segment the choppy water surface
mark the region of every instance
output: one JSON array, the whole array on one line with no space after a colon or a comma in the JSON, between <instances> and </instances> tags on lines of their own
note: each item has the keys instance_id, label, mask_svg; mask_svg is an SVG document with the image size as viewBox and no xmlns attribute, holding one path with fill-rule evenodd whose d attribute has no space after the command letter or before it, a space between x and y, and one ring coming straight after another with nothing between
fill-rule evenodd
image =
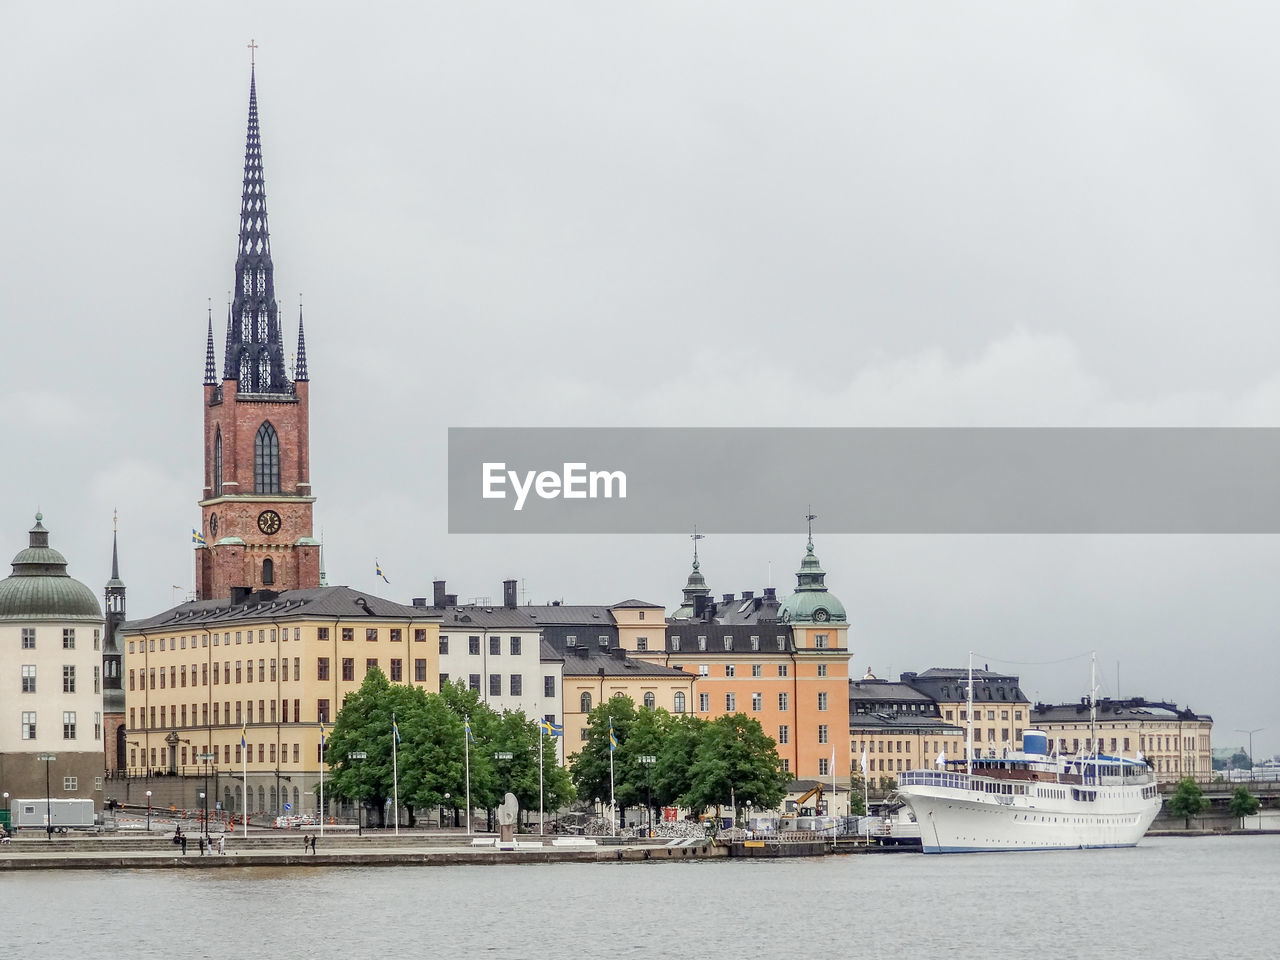
<instances>
[{"instance_id":1,"label":"choppy water surface","mask_svg":"<svg viewBox=\"0 0 1280 960\"><path fill-rule=\"evenodd\" d=\"M32 960L73 957L170 958L174 957L393 958L416 956L511 958L588 956L736 960L746 957L1038 958L1271 958L1280 954L1274 917L1280 882L1280 836L1149 840L1134 850L932 856L912 854L798 860L493 866L20 872L0 875L4 919L0 954Z\"/></svg>"}]
</instances>

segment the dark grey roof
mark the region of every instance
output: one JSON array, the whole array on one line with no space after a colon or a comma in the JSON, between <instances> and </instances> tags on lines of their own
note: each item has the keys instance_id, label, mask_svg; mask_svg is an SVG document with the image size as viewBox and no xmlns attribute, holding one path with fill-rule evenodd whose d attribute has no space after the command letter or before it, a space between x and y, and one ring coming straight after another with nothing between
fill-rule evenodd
<instances>
[{"instance_id":1,"label":"dark grey roof","mask_svg":"<svg viewBox=\"0 0 1280 960\"><path fill-rule=\"evenodd\" d=\"M636 599L629 599L612 605L611 609L634 608L643 608L648 609L652 608L661 609L665 609L664 604L651 603Z\"/></svg>"},{"instance_id":2,"label":"dark grey roof","mask_svg":"<svg viewBox=\"0 0 1280 960\"><path fill-rule=\"evenodd\" d=\"M564 656L556 650L556 648L545 640L540 640L540 660L543 662L558 662L564 660Z\"/></svg>"},{"instance_id":3,"label":"dark grey roof","mask_svg":"<svg viewBox=\"0 0 1280 960\"><path fill-rule=\"evenodd\" d=\"M617 655L616 650L604 651L589 647L578 647L564 655L563 677L599 676L602 669L605 677L650 677L661 678L678 677L692 681L696 675L681 670Z\"/></svg>"},{"instance_id":4,"label":"dark grey roof","mask_svg":"<svg viewBox=\"0 0 1280 960\"><path fill-rule=\"evenodd\" d=\"M921 673L907 672L900 675L901 681L914 687L936 701L957 702L966 699L966 686L969 673L968 668L932 668ZM973 700L981 703L995 702L1030 703L1019 687L1019 677L974 669L973 674L974 683Z\"/></svg>"},{"instance_id":5,"label":"dark grey roof","mask_svg":"<svg viewBox=\"0 0 1280 960\"><path fill-rule=\"evenodd\" d=\"M440 608L417 608L435 611L441 619L441 632L464 631L469 628L478 629L505 629L538 630L540 625L520 608L512 608L501 606L460 605Z\"/></svg>"},{"instance_id":6,"label":"dark grey roof","mask_svg":"<svg viewBox=\"0 0 1280 960\"><path fill-rule=\"evenodd\" d=\"M722 599L709 605L702 618L673 619L669 622L680 624L688 623L713 622L725 625L742 624L762 625L778 621L781 603L775 596L755 595L753 591L747 591L754 594L749 598L739 594L728 600Z\"/></svg>"},{"instance_id":7,"label":"dark grey roof","mask_svg":"<svg viewBox=\"0 0 1280 960\"><path fill-rule=\"evenodd\" d=\"M596 625L612 627L616 626L609 607L600 605L559 605L526 605L515 608L527 615L532 621L540 624L577 625Z\"/></svg>"},{"instance_id":8,"label":"dark grey roof","mask_svg":"<svg viewBox=\"0 0 1280 960\"><path fill-rule=\"evenodd\" d=\"M872 680L863 679L849 681L849 695L851 700L872 702L887 701L901 702L934 703L933 699L926 694L906 683L876 679Z\"/></svg>"},{"instance_id":9,"label":"dark grey roof","mask_svg":"<svg viewBox=\"0 0 1280 960\"><path fill-rule=\"evenodd\" d=\"M798 779L790 782L786 788L787 794L805 794L821 784L825 792L830 793L832 789L831 779ZM841 784L837 781L835 789L836 793L849 793L849 785Z\"/></svg>"},{"instance_id":10,"label":"dark grey roof","mask_svg":"<svg viewBox=\"0 0 1280 960\"><path fill-rule=\"evenodd\" d=\"M1097 718L1099 722L1137 721L1144 720L1171 720L1212 722L1212 716L1197 714L1189 708L1180 708L1175 703L1147 701L1143 698L1129 698L1121 700L1101 699L1097 701ZM1031 710L1031 724L1051 722L1085 722L1089 720L1090 712L1087 698L1082 698L1079 702L1056 704L1037 703Z\"/></svg>"},{"instance_id":11,"label":"dark grey roof","mask_svg":"<svg viewBox=\"0 0 1280 960\"><path fill-rule=\"evenodd\" d=\"M671 650L671 639L680 638L680 653L704 652L708 654L739 656L744 652L752 652L752 637L759 639L758 651L768 653L792 653L795 649L791 626L775 621L768 621L753 623L737 623L707 622L699 620L668 620L666 627L667 650ZM698 636L707 638L705 651L699 650L697 643ZM725 637L732 637L732 648L725 648ZM779 649L777 640L779 636L783 637L783 647Z\"/></svg>"},{"instance_id":12,"label":"dark grey roof","mask_svg":"<svg viewBox=\"0 0 1280 960\"><path fill-rule=\"evenodd\" d=\"M237 604L225 599L186 602L149 618L130 621L123 626L127 634L155 630L177 630L189 626L237 621L252 622L282 621L320 617L353 619L363 617L382 620L415 621L439 621L440 611L429 608L402 604L344 586L333 586L277 592L262 591Z\"/></svg>"}]
</instances>

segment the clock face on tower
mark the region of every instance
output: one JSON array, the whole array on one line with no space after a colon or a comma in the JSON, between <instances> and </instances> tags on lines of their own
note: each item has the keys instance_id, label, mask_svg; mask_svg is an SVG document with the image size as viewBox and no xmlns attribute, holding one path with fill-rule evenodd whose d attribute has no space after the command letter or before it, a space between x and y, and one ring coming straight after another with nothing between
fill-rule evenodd
<instances>
[{"instance_id":1,"label":"clock face on tower","mask_svg":"<svg viewBox=\"0 0 1280 960\"><path fill-rule=\"evenodd\" d=\"M281 526L281 517L275 510L266 510L261 513L258 518L257 523L259 530L264 534L270 536L278 532Z\"/></svg>"}]
</instances>

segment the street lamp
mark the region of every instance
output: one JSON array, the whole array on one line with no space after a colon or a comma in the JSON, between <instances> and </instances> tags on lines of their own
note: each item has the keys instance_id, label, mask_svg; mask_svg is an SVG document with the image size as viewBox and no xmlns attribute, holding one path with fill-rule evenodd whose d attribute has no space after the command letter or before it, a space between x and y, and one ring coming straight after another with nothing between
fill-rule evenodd
<instances>
[{"instance_id":1,"label":"street lamp","mask_svg":"<svg viewBox=\"0 0 1280 960\"><path fill-rule=\"evenodd\" d=\"M653 766L656 762L656 756L652 755L641 755L637 757L637 762L646 768L646 787L648 822L648 835L653 836L653 816L651 786L651 771Z\"/></svg>"},{"instance_id":2,"label":"street lamp","mask_svg":"<svg viewBox=\"0 0 1280 960\"><path fill-rule=\"evenodd\" d=\"M47 753L37 754L36 760L40 761L44 761L46 765L46 801L47 809L46 818L47 822L46 826L47 840L52 840L53 828L51 809L50 768L50 762L57 759L55 754Z\"/></svg>"},{"instance_id":3,"label":"street lamp","mask_svg":"<svg viewBox=\"0 0 1280 960\"><path fill-rule=\"evenodd\" d=\"M204 833L207 840L209 836L208 823L208 787L209 761L216 758L217 754L205 751L197 755L197 759L203 761L204 765L204 790L200 795L203 802L204 828Z\"/></svg>"},{"instance_id":4,"label":"street lamp","mask_svg":"<svg viewBox=\"0 0 1280 960\"><path fill-rule=\"evenodd\" d=\"M1237 729L1233 732L1239 732L1247 734L1249 738L1249 751L1248 751L1250 763L1250 780L1254 779L1254 758L1252 746L1252 742L1253 734L1264 730L1267 728L1255 728L1251 730Z\"/></svg>"},{"instance_id":5,"label":"street lamp","mask_svg":"<svg viewBox=\"0 0 1280 960\"><path fill-rule=\"evenodd\" d=\"M151 824L152 802L151 800L152 796L152 791L148 789L145 793L147 800L147 821L146 828L149 835Z\"/></svg>"},{"instance_id":6,"label":"street lamp","mask_svg":"<svg viewBox=\"0 0 1280 960\"><path fill-rule=\"evenodd\" d=\"M363 797L359 795L358 800L357 820L358 824L358 836L362 837L363 815L363 810L364 806ZM347 754L347 759L354 761L362 761L367 759L367 751L352 751Z\"/></svg>"}]
</instances>

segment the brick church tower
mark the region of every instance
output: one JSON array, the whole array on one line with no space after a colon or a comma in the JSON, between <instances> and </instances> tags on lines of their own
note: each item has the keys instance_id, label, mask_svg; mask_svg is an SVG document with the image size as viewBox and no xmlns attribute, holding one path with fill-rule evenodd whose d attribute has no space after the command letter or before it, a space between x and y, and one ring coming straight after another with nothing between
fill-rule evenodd
<instances>
[{"instance_id":1,"label":"brick church tower","mask_svg":"<svg viewBox=\"0 0 1280 960\"><path fill-rule=\"evenodd\" d=\"M222 380L217 381L211 320L207 335L204 386L204 487L201 501L203 542L196 547L196 599L229 598L235 588L286 590L319 586L320 546L313 537L312 492L309 473L308 378L302 318L300 307L296 364L292 380L286 368L274 289L256 96L256 79L251 69L247 136L234 297L228 317Z\"/></svg>"}]
</instances>

